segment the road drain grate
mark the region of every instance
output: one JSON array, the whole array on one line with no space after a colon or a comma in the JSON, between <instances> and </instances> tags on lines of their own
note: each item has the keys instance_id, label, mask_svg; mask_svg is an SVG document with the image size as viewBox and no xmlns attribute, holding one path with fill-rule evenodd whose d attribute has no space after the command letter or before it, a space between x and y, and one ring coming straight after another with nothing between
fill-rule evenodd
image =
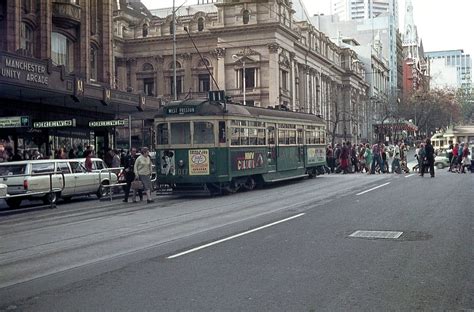
<instances>
[{"instance_id":1,"label":"road drain grate","mask_svg":"<svg viewBox=\"0 0 474 312\"><path fill-rule=\"evenodd\" d=\"M376 231L358 230L349 235L349 237L354 238L358 238L377 239L398 239L403 233L404 232L392 231Z\"/></svg>"}]
</instances>

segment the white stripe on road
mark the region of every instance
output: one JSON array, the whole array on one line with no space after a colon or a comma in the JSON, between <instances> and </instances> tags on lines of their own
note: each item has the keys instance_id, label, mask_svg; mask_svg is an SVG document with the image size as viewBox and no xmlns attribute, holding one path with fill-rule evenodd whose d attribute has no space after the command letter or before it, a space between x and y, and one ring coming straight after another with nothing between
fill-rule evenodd
<instances>
[{"instance_id":1,"label":"white stripe on road","mask_svg":"<svg viewBox=\"0 0 474 312\"><path fill-rule=\"evenodd\" d=\"M416 174L410 174L406 176L404 177L407 178L408 178L415 175Z\"/></svg>"},{"instance_id":2,"label":"white stripe on road","mask_svg":"<svg viewBox=\"0 0 474 312\"><path fill-rule=\"evenodd\" d=\"M303 216L306 213L302 213L297 215L281 220L262 226L242 233L238 234L219 240L188 250L171 256L167 257L167 259L171 259L179 257L199 250L215 245L234 239L254 232L285 222L289 221L296 218Z\"/></svg>"},{"instance_id":3,"label":"white stripe on road","mask_svg":"<svg viewBox=\"0 0 474 312\"><path fill-rule=\"evenodd\" d=\"M367 193L376 189L380 188L389 184L391 183L389 182L384 184L383 184L373 188L367 190L359 193L355 195L357 196Z\"/></svg>"}]
</instances>

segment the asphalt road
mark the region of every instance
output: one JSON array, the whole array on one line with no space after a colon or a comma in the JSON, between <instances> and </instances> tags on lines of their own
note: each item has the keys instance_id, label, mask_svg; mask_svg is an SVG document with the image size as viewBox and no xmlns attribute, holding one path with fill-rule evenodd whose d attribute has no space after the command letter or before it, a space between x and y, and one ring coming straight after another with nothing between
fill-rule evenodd
<instances>
[{"instance_id":1,"label":"asphalt road","mask_svg":"<svg viewBox=\"0 0 474 312\"><path fill-rule=\"evenodd\" d=\"M436 311L474 309L474 231L473 220L474 174L453 174L438 169L435 179L413 175L325 175L312 180L302 180L235 195L210 198L160 198L153 204L124 204L119 199L112 202L83 199L60 205L55 209L28 209L24 212L0 212L0 310L11 311L214 311L401 311L421 310ZM394 234L394 238L355 238L350 235L357 231L384 231L378 234Z\"/></svg>"}]
</instances>

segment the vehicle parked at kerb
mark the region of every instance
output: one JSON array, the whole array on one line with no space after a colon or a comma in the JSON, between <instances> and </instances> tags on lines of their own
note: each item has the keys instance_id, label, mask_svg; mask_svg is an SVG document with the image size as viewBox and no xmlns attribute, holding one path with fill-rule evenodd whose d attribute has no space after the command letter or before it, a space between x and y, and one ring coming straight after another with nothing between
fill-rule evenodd
<instances>
[{"instance_id":1,"label":"vehicle parked at kerb","mask_svg":"<svg viewBox=\"0 0 474 312\"><path fill-rule=\"evenodd\" d=\"M155 118L156 140L156 167L159 184L158 191L171 189L173 193L186 192L234 193L240 189L250 190L262 184L308 176L313 177L320 172L324 172L326 135L325 123L319 116L309 114L231 104L201 100L186 100L173 102L161 108L159 113Z\"/></svg>"},{"instance_id":2,"label":"vehicle parked at kerb","mask_svg":"<svg viewBox=\"0 0 474 312\"><path fill-rule=\"evenodd\" d=\"M115 173L109 173L101 159L95 158L91 158L96 170L89 172L83 166L85 159L60 159L28 160L0 163L0 186L5 192L0 197L5 199L8 206L12 208L16 208L20 206L22 201L28 199L42 199L45 204L55 203L59 197L69 201L73 196L81 195L96 194L99 199L104 196L108 191L106 185L117 183L117 177Z\"/></svg>"}]
</instances>

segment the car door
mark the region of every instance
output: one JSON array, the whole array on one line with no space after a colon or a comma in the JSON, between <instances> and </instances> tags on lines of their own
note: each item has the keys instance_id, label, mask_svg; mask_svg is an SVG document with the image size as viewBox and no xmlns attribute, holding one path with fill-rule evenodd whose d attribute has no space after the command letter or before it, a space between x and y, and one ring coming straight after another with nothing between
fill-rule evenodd
<instances>
[{"instance_id":1,"label":"car door","mask_svg":"<svg viewBox=\"0 0 474 312\"><path fill-rule=\"evenodd\" d=\"M56 167L57 172L62 175L60 175L59 179L62 183L63 176L64 178L64 184L59 187L64 187L61 193L62 196L71 196L76 193L75 187L76 189L76 183L77 177L73 174L69 164L70 163L61 161L57 163Z\"/></svg>"},{"instance_id":2,"label":"car door","mask_svg":"<svg viewBox=\"0 0 474 312\"><path fill-rule=\"evenodd\" d=\"M91 193L90 189L92 184L91 179L93 179L93 174L86 171L79 161L73 160L72 160L68 162L71 168L72 172L72 173L75 179L75 193L78 194L86 194Z\"/></svg>"}]
</instances>

